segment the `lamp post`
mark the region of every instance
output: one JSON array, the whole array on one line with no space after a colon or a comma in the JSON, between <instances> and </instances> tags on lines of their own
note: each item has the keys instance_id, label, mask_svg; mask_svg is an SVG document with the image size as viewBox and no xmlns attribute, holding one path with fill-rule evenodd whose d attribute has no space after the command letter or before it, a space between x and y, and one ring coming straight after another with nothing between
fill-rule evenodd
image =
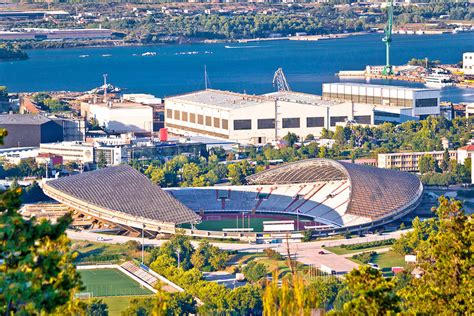
<instances>
[{"instance_id":1,"label":"lamp post","mask_svg":"<svg viewBox=\"0 0 474 316\"><path fill-rule=\"evenodd\" d=\"M181 249L179 247L176 251L178 262L178 270L180 267L180 253Z\"/></svg>"},{"instance_id":2,"label":"lamp post","mask_svg":"<svg viewBox=\"0 0 474 316\"><path fill-rule=\"evenodd\" d=\"M142 242L141 257L141 263L144 264L144 232L145 224L143 224L142 227Z\"/></svg>"}]
</instances>

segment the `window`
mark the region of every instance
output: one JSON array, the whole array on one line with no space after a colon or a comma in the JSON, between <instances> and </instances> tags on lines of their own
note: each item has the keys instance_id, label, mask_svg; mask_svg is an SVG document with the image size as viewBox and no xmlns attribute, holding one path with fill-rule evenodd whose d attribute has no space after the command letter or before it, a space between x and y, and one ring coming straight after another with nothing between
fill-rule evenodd
<instances>
[{"instance_id":1,"label":"window","mask_svg":"<svg viewBox=\"0 0 474 316\"><path fill-rule=\"evenodd\" d=\"M330 125L332 126L336 126L336 123L343 122L345 122L347 118L347 116L334 116L330 118Z\"/></svg>"},{"instance_id":2,"label":"window","mask_svg":"<svg viewBox=\"0 0 474 316\"><path fill-rule=\"evenodd\" d=\"M271 129L275 128L275 120L273 119L258 119L257 125L258 127L258 129Z\"/></svg>"},{"instance_id":3,"label":"window","mask_svg":"<svg viewBox=\"0 0 474 316\"><path fill-rule=\"evenodd\" d=\"M226 119L222 119L222 129L226 129L227 131L228 127L228 120Z\"/></svg>"},{"instance_id":4,"label":"window","mask_svg":"<svg viewBox=\"0 0 474 316\"><path fill-rule=\"evenodd\" d=\"M374 111L374 115L376 116L391 117L399 118L400 116L400 114L399 113L395 113L379 111Z\"/></svg>"},{"instance_id":5,"label":"window","mask_svg":"<svg viewBox=\"0 0 474 316\"><path fill-rule=\"evenodd\" d=\"M234 120L234 130L250 130L251 128L251 120L249 119L247 120Z\"/></svg>"},{"instance_id":6,"label":"window","mask_svg":"<svg viewBox=\"0 0 474 316\"><path fill-rule=\"evenodd\" d=\"M212 126L211 125L212 118L210 116L206 116L205 119L206 124L204 125L208 126Z\"/></svg>"},{"instance_id":7,"label":"window","mask_svg":"<svg viewBox=\"0 0 474 316\"><path fill-rule=\"evenodd\" d=\"M198 114L198 124L199 124L203 125L204 119L203 115Z\"/></svg>"},{"instance_id":8,"label":"window","mask_svg":"<svg viewBox=\"0 0 474 316\"><path fill-rule=\"evenodd\" d=\"M299 128L300 126L300 118L283 118L282 123L283 128Z\"/></svg>"},{"instance_id":9,"label":"window","mask_svg":"<svg viewBox=\"0 0 474 316\"><path fill-rule=\"evenodd\" d=\"M438 99L436 98L432 98L428 99L416 99L415 102L415 107L436 107L438 104Z\"/></svg>"},{"instance_id":10,"label":"window","mask_svg":"<svg viewBox=\"0 0 474 316\"><path fill-rule=\"evenodd\" d=\"M324 117L307 117L307 127L324 127Z\"/></svg>"},{"instance_id":11,"label":"window","mask_svg":"<svg viewBox=\"0 0 474 316\"><path fill-rule=\"evenodd\" d=\"M371 116L369 115L362 115L358 116L354 116L354 120L358 123L363 124L371 124Z\"/></svg>"},{"instance_id":12,"label":"window","mask_svg":"<svg viewBox=\"0 0 474 316\"><path fill-rule=\"evenodd\" d=\"M218 118L214 118L214 127L219 128L220 128L220 119Z\"/></svg>"},{"instance_id":13,"label":"window","mask_svg":"<svg viewBox=\"0 0 474 316\"><path fill-rule=\"evenodd\" d=\"M188 121L188 113L183 111L181 114L182 121Z\"/></svg>"},{"instance_id":14,"label":"window","mask_svg":"<svg viewBox=\"0 0 474 316\"><path fill-rule=\"evenodd\" d=\"M180 120L180 111L178 110L174 110L174 119L176 120Z\"/></svg>"},{"instance_id":15,"label":"window","mask_svg":"<svg viewBox=\"0 0 474 316\"><path fill-rule=\"evenodd\" d=\"M195 123L196 121L196 115L194 113L190 113L190 121L191 123Z\"/></svg>"},{"instance_id":16,"label":"window","mask_svg":"<svg viewBox=\"0 0 474 316\"><path fill-rule=\"evenodd\" d=\"M166 117L172 119L172 110L171 109L167 109L166 112Z\"/></svg>"}]
</instances>

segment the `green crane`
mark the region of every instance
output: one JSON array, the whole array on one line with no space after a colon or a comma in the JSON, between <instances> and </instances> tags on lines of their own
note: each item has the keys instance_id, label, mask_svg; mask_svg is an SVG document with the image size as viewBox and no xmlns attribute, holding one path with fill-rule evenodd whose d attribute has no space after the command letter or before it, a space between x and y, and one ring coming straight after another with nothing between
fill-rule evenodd
<instances>
[{"instance_id":1,"label":"green crane","mask_svg":"<svg viewBox=\"0 0 474 316\"><path fill-rule=\"evenodd\" d=\"M393 0L387 0L387 23L384 29L384 33L385 35L381 41L385 42L386 48L386 64L383 70L383 75L391 75L395 72L393 72L393 68L390 62L390 49L392 38L393 15Z\"/></svg>"}]
</instances>

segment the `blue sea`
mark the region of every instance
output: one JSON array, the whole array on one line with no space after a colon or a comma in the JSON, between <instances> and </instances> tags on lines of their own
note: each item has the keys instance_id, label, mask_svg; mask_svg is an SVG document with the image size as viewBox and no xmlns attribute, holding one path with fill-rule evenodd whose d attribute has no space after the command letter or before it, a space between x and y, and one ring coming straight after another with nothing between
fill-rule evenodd
<instances>
[{"instance_id":1,"label":"blue sea","mask_svg":"<svg viewBox=\"0 0 474 316\"><path fill-rule=\"evenodd\" d=\"M98 86L102 83L102 74L107 73L109 82L124 89L125 93L149 93L162 97L198 90L204 88L204 67L206 66L211 88L258 94L274 91L272 84L273 74L277 68L282 67L292 90L310 93L321 94L321 83L340 81L334 74L341 70L363 70L366 65L383 65L385 61L385 47L381 40L382 34L371 34L360 36L354 36L343 39L316 41L267 41L246 43L169 45L126 47L59 49L44 49L27 51L30 57L27 61L0 62L0 85L7 85L10 91L23 92L62 90L75 91L86 91ZM422 58L437 59L445 63L456 63L461 61L463 52L474 51L474 33L437 35L395 35L392 45L392 64L404 64L412 58ZM455 102L474 102L474 89L464 89L451 87L442 89L442 100ZM402 85L422 87L422 84L405 83L400 81L375 80L371 83ZM145 52L153 52L157 55L141 56Z\"/></svg>"}]
</instances>

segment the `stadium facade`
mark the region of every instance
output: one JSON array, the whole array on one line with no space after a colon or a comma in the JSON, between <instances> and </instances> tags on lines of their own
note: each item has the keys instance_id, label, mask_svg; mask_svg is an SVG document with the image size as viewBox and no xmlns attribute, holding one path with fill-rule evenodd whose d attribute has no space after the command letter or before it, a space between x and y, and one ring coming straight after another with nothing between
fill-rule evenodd
<instances>
[{"instance_id":1,"label":"stadium facade","mask_svg":"<svg viewBox=\"0 0 474 316\"><path fill-rule=\"evenodd\" d=\"M44 192L54 199L76 210L105 222L137 230L144 228L149 232L162 233L175 233L178 226L185 223L196 224L201 220L199 214L214 213L264 213L294 215L302 215L310 218L317 224L304 229L311 229L321 234L330 234L348 231L363 231L385 225L406 215L417 207L423 195L423 186L416 176L408 173L325 159L309 159L282 165L247 177L247 185L188 188L175 188L163 189L151 183L146 177L127 165L117 166L50 181L44 184ZM259 235L255 232L247 232L201 231L193 228L184 230L188 235L204 237L254 239Z\"/></svg>"}]
</instances>

